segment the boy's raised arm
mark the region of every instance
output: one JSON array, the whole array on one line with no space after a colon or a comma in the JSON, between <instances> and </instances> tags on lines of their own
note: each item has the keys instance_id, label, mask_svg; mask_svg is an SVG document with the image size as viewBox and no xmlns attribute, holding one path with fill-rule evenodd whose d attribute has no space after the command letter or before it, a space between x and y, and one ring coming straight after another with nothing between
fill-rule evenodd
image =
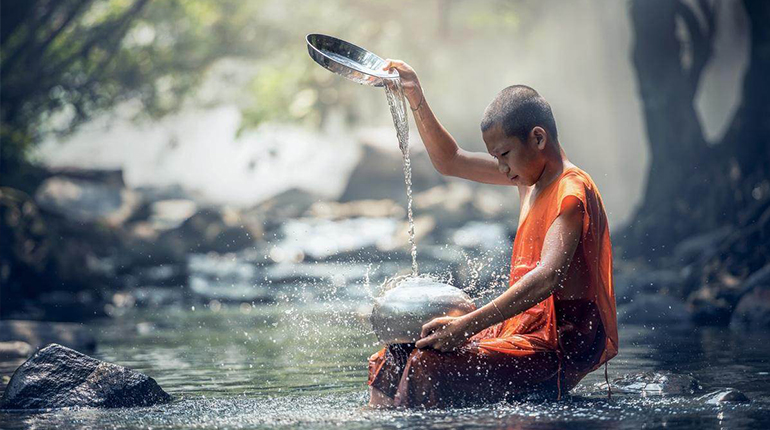
<instances>
[{"instance_id":1,"label":"boy's raised arm","mask_svg":"<svg viewBox=\"0 0 770 430\"><path fill-rule=\"evenodd\" d=\"M453 176L484 183L502 185L511 185L510 180L498 170L498 163L493 157L485 153L465 151L459 147L454 139L438 120L430 108L425 98L415 71L407 64L398 60L386 60L385 70L397 70L400 76L405 95L410 105L422 140L427 150L432 163L439 173L449 176Z\"/></svg>"}]
</instances>

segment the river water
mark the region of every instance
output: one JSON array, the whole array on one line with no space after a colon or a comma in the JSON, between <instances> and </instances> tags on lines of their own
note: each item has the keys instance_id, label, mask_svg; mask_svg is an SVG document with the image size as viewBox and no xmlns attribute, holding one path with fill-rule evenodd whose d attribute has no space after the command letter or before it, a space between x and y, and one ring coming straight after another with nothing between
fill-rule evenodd
<instances>
[{"instance_id":1,"label":"river water","mask_svg":"<svg viewBox=\"0 0 770 430\"><path fill-rule=\"evenodd\" d=\"M153 407L111 410L79 409L32 413L0 412L0 428L75 429L287 428L542 428L770 428L770 338L766 335L740 335L725 329L708 328L673 330L636 326L621 327L621 353L610 362L610 378L645 371L670 372L695 376L703 387L702 393L666 396L644 396L637 394L616 394L610 402L602 385L603 375L599 370L585 378L562 402L534 400L461 409L381 411L366 408L366 358L379 347L362 315L367 314L362 300L331 300L312 303L283 302L271 305L250 306L226 305L214 309L178 307L137 310L119 318L91 323L100 340L96 357L137 369L151 376L175 398L173 404ZM696 397L717 387L732 387L743 391L753 402L746 404L709 405Z\"/></svg>"}]
</instances>

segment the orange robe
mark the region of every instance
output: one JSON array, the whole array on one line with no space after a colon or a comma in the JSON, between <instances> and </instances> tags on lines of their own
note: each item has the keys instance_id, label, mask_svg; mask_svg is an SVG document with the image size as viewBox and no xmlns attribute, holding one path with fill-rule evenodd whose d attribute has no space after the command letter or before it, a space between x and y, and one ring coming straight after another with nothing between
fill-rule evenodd
<instances>
[{"instance_id":1,"label":"orange robe","mask_svg":"<svg viewBox=\"0 0 770 430\"><path fill-rule=\"evenodd\" d=\"M598 189L589 175L576 167L567 169L537 196L526 217L520 224L514 241L510 279L510 286L538 265L547 230L566 206L565 200L572 195L580 201L584 209L582 235L567 274L585 285L584 296L578 300L560 300L553 295L522 313L477 333L465 346L454 352L443 353L435 350L391 347L380 350L369 359L369 384L394 399L395 406L443 406L461 403L494 402L536 392L559 396L572 388L586 375L616 355L618 350L617 318L612 278L612 253L606 214Z\"/></svg>"}]
</instances>

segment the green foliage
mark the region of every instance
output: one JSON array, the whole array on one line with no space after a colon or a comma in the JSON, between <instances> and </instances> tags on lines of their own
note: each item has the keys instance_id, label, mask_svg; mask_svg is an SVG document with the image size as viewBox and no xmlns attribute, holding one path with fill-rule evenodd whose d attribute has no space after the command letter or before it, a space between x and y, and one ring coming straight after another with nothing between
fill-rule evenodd
<instances>
[{"instance_id":1,"label":"green foliage","mask_svg":"<svg viewBox=\"0 0 770 430\"><path fill-rule=\"evenodd\" d=\"M257 33L248 28L254 23L235 12L258 7L260 2L242 2L234 0L157 0L110 0L106 1L73 0L2 2L2 59L1 128L3 170L7 171L22 162L28 150L47 132L69 132L94 115L128 99L140 99L145 115L158 116L176 109L184 98L201 80L210 65L222 57L258 54Z\"/></svg>"},{"instance_id":2,"label":"green foliage","mask_svg":"<svg viewBox=\"0 0 770 430\"><path fill-rule=\"evenodd\" d=\"M489 4L501 9L499 14L485 12L472 2L434 2L337 0L318 2L291 0L4 0L0 5L0 44L2 84L0 111L0 165L4 172L0 181L7 183L7 173L24 164L27 152L48 133L70 133L87 120L128 100L139 100L141 117L156 118L179 109L205 79L211 66L222 58L241 58L252 73L238 93L243 111L242 128L254 127L266 121L292 121L318 127L333 108L342 110L350 120L360 114L360 89L315 65L308 57L303 38L307 33L318 32L339 36L381 53L407 59L430 79L426 49L440 57L440 50L457 49L456 41L448 40L447 28L453 28L464 41L466 32L498 32L517 23L513 9L502 0L489 0Z\"/></svg>"}]
</instances>

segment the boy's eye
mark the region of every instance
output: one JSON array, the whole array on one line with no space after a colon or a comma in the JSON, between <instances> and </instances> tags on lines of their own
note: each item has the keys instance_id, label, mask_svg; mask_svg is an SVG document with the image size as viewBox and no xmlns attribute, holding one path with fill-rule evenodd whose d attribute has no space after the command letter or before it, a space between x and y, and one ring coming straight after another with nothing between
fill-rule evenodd
<instances>
[{"instance_id":1,"label":"boy's eye","mask_svg":"<svg viewBox=\"0 0 770 430\"><path fill-rule=\"evenodd\" d=\"M500 154L500 157L504 157L510 152L508 151L505 152Z\"/></svg>"}]
</instances>

